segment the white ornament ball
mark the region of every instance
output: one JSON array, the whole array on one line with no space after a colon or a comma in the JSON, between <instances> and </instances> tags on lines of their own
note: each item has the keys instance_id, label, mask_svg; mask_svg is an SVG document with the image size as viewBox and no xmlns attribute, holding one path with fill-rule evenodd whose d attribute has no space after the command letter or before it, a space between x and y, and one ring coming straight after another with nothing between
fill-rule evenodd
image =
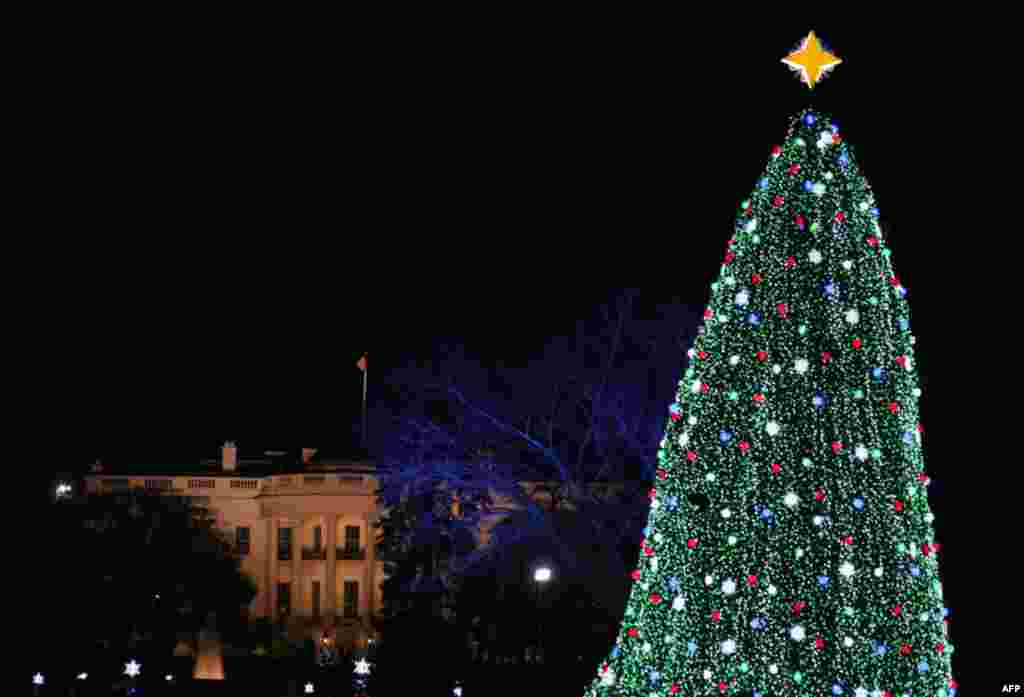
<instances>
[{"instance_id":1,"label":"white ornament ball","mask_svg":"<svg viewBox=\"0 0 1024 697\"><path fill-rule=\"evenodd\" d=\"M693 348L691 348L687 350L687 355L689 358L693 358L695 356L695 352Z\"/></svg>"},{"instance_id":2,"label":"white ornament ball","mask_svg":"<svg viewBox=\"0 0 1024 697\"><path fill-rule=\"evenodd\" d=\"M726 579L722 584L722 592L727 595L735 594L736 590L736 582L732 579Z\"/></svg>"},{"instance_id":3,"label":"white ornament ball","mask_svg":"<svg viewBox=\"0 0 1024 697\"><path fill-rule=\"evenodd\" d=\"M785 495L784 499L784 503L786 506L791 508L796 506L799 502L799 499L795 493L790 492Z\"/></svg>"},{"instance_id":4,"label":"white ornament ball","mask_svg":"<svg viewBox=\"0 0 1024 697\"><path fill-rule=\"evenodd\" d=\"M739 362L740 358L738 355L734 355L729 358L729 364L733 366L737 365Z\"/></svg>"},{"instance_id":5,"label":"white ornament ball","mask_svg":"<svg viewBox=\"0 0 1024 697\"><path fill-rule=\"evenodd\" d=\"M725 655L731 655L735 653L736 649L736 642L730 639L722 642L721 647L721 652Z\"/></svg>"},{"instance_id":6,"label":"white ornament ball","mask_svg":"<svg viewBox=\"0 0 1024 697\"><path fill-rule=\"evenodd\" d=\"M712 677L712 673L710 670L706 670L703 672L703 676L706 680L710 680Z\"/></svg>"},{"instance_id":7,"label":"white ornament ball","mask_svg":"<svg viewBox=\"0 0 1024 697\"><path fill-rule=\"evenodd\" d=\"M613 686L615 683L616 677L613 669L609 668L608 670L602 672L601 677L601 681L603 686Z\"/></svg>"},{"instance_id":8,"label":"white ornament ball","mask_svg":"<svg viewBox=\"0 0 1024 697\"><path fill-rule=\"evenodd\" d=\"M774 364L772 368L773 373L777 375L778 374L780 374L782 370L782 366L779 364Z\"/></svg>"},{"instance_id":9,"label":"white ornament ball","mask_svg":"<svg viewBox=\"0 0 1024 697\"><path fill-rule=\"evenodd\" d=\"M850 324L854 325L858 323L860 318L859 311L856 309L849 309L845 314L845 320Z\"/></svg>"},{"instance_id":10,"label":"white ornament ball","mask_svg":"<svg viewBox=\"0 0 1024 697\"><path fill-rule=\"evenodd\" d=\"M658 558L656 557L652 557L650 563L651 568L653 571L657 571L658 567Z\"/></svg>"},{"instance_id":11,"label":"white ornament ball","mask_svg":"<svg viewBox=\"0 0 1024 697\"><path fill-rule=\"evenodd\" d=\"M774 675L778 673L778 666L775 664L771 664L768 669L771 674Z\"/></svg>"},{"instance_id":12,"label":"white ornament ball","mask_svg":"<svg viewBox=\"0 0 1024 697\"><path fill-rule=\"evenodd\" d=\"M880 567L876 567L873 572L875 577L879 577L878 578L882 577L883 573L883 569Z\"/></svg>"},{"instance_id":13,"label":"white ornament ball","mask_svg":"<svg viewBox=\"0 0 1024 697\"><path fill-rule=\"evenodd\" d=\"M710 575L706 575L704 579L704 581L706 586L710 586L713 582L713 580L711 576Z\"/></svg>"},{"instance_id":14,"label":"white ornament ball","mask_svg":"<svg viewBox=\"0 0 1024 697\"><path fill-rule=\"evenodd\" d=\"M736 545L738 541L737 537L733 535L730 535L727 539L728 544L731 545Z\"/></svg>"},{"instance_id":15,"label":"white ornament ball","mask_svg":"<svg viewBox=\"0 0 1024 697\"><path fill-rule=\"evenodd\" d=\"M660 533L656 533L654 536L654 540L659 543L663 541L663 535Z\"/></svg>"},{"instance_id":16,"label":"white ornament ball","mask_svg":"<svg viewBox=\"0 0 1024 697\"><path fill-rule=\"evenodd\" d=\"M840 567L840 574L845 577L849 578L854 574L855 570L854 566L849 562L844 562Z\"/></svg>"},{"instance_id":17,"label":"white ornament ball","mask_svg":"<svg viewBox=\"0 0 1024 697\"><path fill-rule=\"evenodd\" d=\"M813 518L813 524L820 527L822 525L824 518L820 515L815 515Z\"/></svg>"},{"instance_id":18,"label":"white ornament ball","mask_svg":"<svg viewBox=\"0 0 1024 697\"><path fill-rule=\"evenodd\" d=\"M823 196L826 192L826 186L822 183L819 182L814 184L812 190L815 195L819 196Z\"/></svg>"},{"instance_id":19,"label":"white ornament ball","mask_svg":"<svg viewBox=\"0 0 1024 697\"><path fill-rule=\"evenodd\" d=\"M866 447L862 445L858 445L855 449L854 453L856 458L862 462L864 462L868 459L869 455L869 451Z\"/></svg>"},{"instance_id":20,"label":"white ornament ball","mask_svg":"<svg viewBox=\"0 0 1024 697\"><path fill-rule=\"evenodd\" d=\"M748 234L754 232L757 228L757 219L755 218L746 223L745 230Z\"/></svg>"},{"instance_id":21,"label":"white ornament ball","mask_svg":"<svg viewBox=\"0 0 1024 697\"><path fill-rule=\"evenodd\" d=\"M820 251L815 249L810 251L808 257L811 263L817 264L822 263L823 257Z\"/></svg>"},{"instance_id":22,"label":"white ornament ball","mask_svg":"<svg viewBox=\"0 0 1024 697\"><path fill-rule=\"evenodd\" d=\"M791 628L790 633L791 638L796 641L802 641L806 636L804 628L800 625L796 625Z\"/></svg>"},{"instance_id":23,"label":"white ornament ball","mask_svg":"<svg viewBox=\"0 0 1024 697\"><path fill-rule=\"evenodd\" d=\"M692 426L692 425L696 425L698 421L696 417L691 415L688 419L688 424Z\"/></svg>"},{"instance_id":24,"label":"white ornament ball","mask_svg":"<svg viewBox=\"0 0 1024 697\"><path fill-rule=\"evenodd\" d=\"M926 522L930 523L934 522L935 517L933 513L929 512L925 514L925 518Z\"/></svg>"},{"instance_id":25,"label":"white ornament ball","mask_svg":"<svg viewBox=\"0 0 1024 697\"><path fill-rule=\"evenodd\" d=\"M835 178L832 172L826 172L824 176L824 177L827 181L831 181Z\"/></svg>"},{"instance_id":26,"label":"white ornament ball","mask_svg":"<svg viewBox=\"0 0 1024 697\"><path fill-rule=\"evenodd\" d=\"M767 591L769 595L773 596L777 594L777 588L773 585L769 585Z\"/></svg>"},{"instance_id":27,"label":"white ornament ball","mask_svg":"<svg viewBox=\"0 0 1024 697\"><path fill-rule=\"evenodd\" d=\"M653 647L652 646L649 642L648 642L644 644L642 648L645 653L649 653L651 652Z\"/></svg>"},{"instance_id":28,"label":"white ornament ball","mask_svg":"<svg viewBox=\"0 0 1024 697\"><path fill-rule=\"evenodd\" d=\"M746 290L742 290L736 294L735 299L735 304L741 307L745 306L749 303L750 297L750 293Z\"/></svg>"},{"instance_id":29,"label":"white ornament ball","mask_svg":"<svg viewBox=\"0 0 1024 697\"><path fill-rule=\"evenodd\" d=\"M854 263L850 260L846 260L842 262L842 267L846 270L851 270Z\"/></svg>"},{"instance_id":30,"label":"white ornament ball","mask_svg":"<svg viewBox=\"0 0 1024 697\"><path fill-rule=\"evenodd\" d=\"M922 392L920 388L915 387L912 391L913 396L917 397L921 397Z\"/></svg>"},{"instance_id":31,"label":"white ornament ball","mask_svg":"<svg viewBox=\"0 0 1024 697\"><path fill-rule=\"evenodd\" d=\"M699 380L692 382L691 388L691 392L695 394L700 393L702 384Z\"/></svg>"},{"instance_id":32,"label":"white ornament ball","mask_svg":"<svg viewBox=\"0 0 1024 697\"><path fill-rule=\"evenodd\" d=\"M767 433L771 436L775 436L779 433L780 429L780 425L775 421L771 421L767 423L766 428Z\"/></svg>"},{"instance_id":33,"label":"white ornament ball","mask_svg":"<svg viewBox=\"0 0 1024 697\"><path fill-rule=\"evenodd\" d=\"M850 637L845 637L843 641L843 645L848 648L853 646L854 640Z\"/></svg>"},{"instance_id":34,"label":"white ornament ball","mask_svg":"<svg viewBox=\"0 0 1024 697\"><path fill-rule=\"evenodd\" d=\"M858 205L859 210L863 211L867 211L869 207L869 204L865 201L861 201Z\"/></svg>"},{"instance_id":35,"label":"white ornament ball","mask_svg":"<svg viewBox=\"0 0 1024 697\"><path fill-rule=\"evenodd\" d=\"M689 440L689 432L684 432L679 437L678 441L681 447L687 447Z\"/></svg>"},{"instance_id":36,"label":"white ornament ball","mask_svg":"<svg viewBox=\"0 0 1024 697\"><path fill-rule=\"evenodd\" d=\"M685 606L685 599L681 596L677 596L673 602L673 609L677 611L683 610Z\"/></svg>"},{"instance_id":37,"label":"white ornament ball","mask_svg":"<svg viewBox=\"0 0 1024 697\"><path fill-rule=\"evenodd\" d=\"M714 473L708 473L706 476L706 481L713 482L716 478Z\"/></svg>"},{"instance_id":38,"label":"white ornament ball","mask_svg":"<svg viewBox=\"0 0 1024 697\"><path fill-rule=\"evenodd\" d=\"M727 509L722 509L721 514L722 517L727 519L731 517L731 513L730 509L725 508Z\"/></svg>"},{"instance_id":39,"label":"white ornament ball","mask_svg":"<svg viewBox=\"0 0 1024 697\"><path fill-rule=\"evenodd\" d=\"M803 557L804 555L804 550L799 548L798 548L795 553L796 558L799 559Z\"/></svg>"},{"instance_id":40,"label":"white ornament ball","mask_svg":"<svg viewBox=\"0 0 1024 697\"><path fill-rule=\"evenodd\" d=\"M796 359L794 367L797 373L802 374L806 373L809 368L809 360L800 358L802 359Z\"/></svg>"}]
</instances>

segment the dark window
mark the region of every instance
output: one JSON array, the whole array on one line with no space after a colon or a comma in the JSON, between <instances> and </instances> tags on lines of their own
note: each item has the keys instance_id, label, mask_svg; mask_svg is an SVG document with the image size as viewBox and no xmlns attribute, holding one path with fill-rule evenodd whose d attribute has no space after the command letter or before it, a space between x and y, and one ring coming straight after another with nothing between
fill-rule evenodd
<instances>
[{"instance_id":1,"label":"dark window","mask_svg":"<svg viewBox=\"0 0 1024 697\"><path fill-rule=\"evenodd\" d=\"M291 612L291 583L279 583L277 587L278 597L278 614L289 615Z\"/></svg>"},{"instance_id":2,"label":"dark window","mask_svg":"<svg viewBox=\"0 0 1024 697\"><path fill-rule=\"evenodd\" d=\"M291 552L292 528L279 528L278 532L279 536L278 543L278 558L282 561L286 561L291 560Z\"/></svg>"},{"instance_id":3,"label":"dark window","mask_svg":"<svg viewBox=\"0 0 1024 697\"><path fill-rule=\"evenodd\" d=\"M345 531L345 549L347 550L354 551L359 549L359 526L346 526Z\"/></svg>"},{"instance_id":4,"label":"dark window","mask_svg":"<svg viewBox=\"0 0 1024 697\"><path fill-rule=\"evenodd\" d=\"M354 581L344 581L344 618L353 618L357 617L358 603L358 582Z\"/></svg>"},{"instance_id":5,"label":"dark window","mask_svg":"<svg viewBox=\"0 0 1024 697\"><path fill-rule=\"evenodd\" d=\"M321 613L320 586L320 582L315 580L312 583L312 613L314 618L319 618Z\"/></svg>"},{"instance_id":6,"label":"dark window","mask_svg":"<svg viewBox=\"0 0 1024 697\"><path fill-rule=\"evenodd\" d=\"M322 549L322 527L317 525L314 529L314 549L318 550Z\"/></svg>"},{"instance_id":7,"label":"dark window","mask_svg":"<svg viewBox=\"0 0 1024 697\"><path fill-rule=\"evenodd\" d=\"M250 527L236 527L236 546L240 555L245 556L250 553Z\"/></svg>"}]
</instances>

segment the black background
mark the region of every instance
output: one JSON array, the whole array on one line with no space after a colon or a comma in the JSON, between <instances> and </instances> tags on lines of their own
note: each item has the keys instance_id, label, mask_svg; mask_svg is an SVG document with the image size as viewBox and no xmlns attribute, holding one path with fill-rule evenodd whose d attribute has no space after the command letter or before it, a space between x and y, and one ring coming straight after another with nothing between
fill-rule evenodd
<instances>
[{"instance_id":1,"label":"black background","mask_svg":"<svg viewBox=\"0 0 1024 697\"><path fill-rule=\"evenodd\" d=\"M1019 554L1019 538L996 520L1002 507L991 499L1017 462L1011 425L997 424L1003 399L1017 399L1003 374L1019 362L1013 339L984 334L1013 328L1003 274L992 267L1008 250L1016 205L999 193L1017 124L1001 119L986 79L996 59L979 66L961 50L979 36L947 17L941 30L914 31L880 20L869 29L790 22L704 21L691 17L408 16L292 19L241 17L213 26L201 18L135 22L130 29L76 33L73 23L33 26L31 43L14 65L12 144L21 152L12 198L19 211L9 247L11 378L17 389L17 469L40 481L96 460L187 463L216 455L220 441L235 437L244 449L319 447L327 454L351 453L363 379L354 362L368 351L371 400L377 374L451 336L479 354L510 358L531 352L626 286L642 288L644 302L706 303L739 202L748 196L793 113L810 104L836 117L876 194L898 274L908 289L922 377L926 462L942 487L937 520L959 671L990 666L985 679L1000 683L1001 621L1016 578L1005 562ZM844 61L811 93L780 61L812 27Z\"/></svg>"}]
</instances>

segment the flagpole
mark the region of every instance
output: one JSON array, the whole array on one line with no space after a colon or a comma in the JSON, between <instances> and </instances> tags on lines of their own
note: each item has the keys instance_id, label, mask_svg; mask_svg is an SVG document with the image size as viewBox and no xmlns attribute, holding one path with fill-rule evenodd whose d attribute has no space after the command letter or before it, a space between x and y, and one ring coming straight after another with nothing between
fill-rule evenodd
<instances>
[{"instance_id":1,"label":"flagpole","mask_svg":"<svg viewBox=\"0 0 1024 697\"><path fill-rule=\"evenodd\" d=\"M363 394L363 406L362 443L364 450L366 447L367 439L366 430L367 426L366 407L367 383L368 363L363 370L364 379Z\"/></svg>"}]
</instances>

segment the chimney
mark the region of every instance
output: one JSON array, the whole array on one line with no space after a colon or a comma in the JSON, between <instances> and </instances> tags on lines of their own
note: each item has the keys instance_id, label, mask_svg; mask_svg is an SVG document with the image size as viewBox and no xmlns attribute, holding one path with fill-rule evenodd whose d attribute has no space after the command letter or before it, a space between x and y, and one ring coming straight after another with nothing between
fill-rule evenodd
<instances>
[{"instance_id":1,"label":"chimney","mask_svg":"<svg viewBox=\"0 0 1024 697\"><path fill-rule=\"evenodd\" d=\"M302 448L302 464L305 466L311 465L313 458L318 451L318 449L314 448Z\"/></svg>"},{"instance_id":2,"label":"chimney","mask_svg":"<svg viewBox=\"0 0 1024 697\"><path fill-rule=\"evenodd\" d=\"M222 448L222 469L226 472L231 472L236 470L237 464L237 446L235 442L231 441L226 441Z\"/></svg>"}]
</instances>

